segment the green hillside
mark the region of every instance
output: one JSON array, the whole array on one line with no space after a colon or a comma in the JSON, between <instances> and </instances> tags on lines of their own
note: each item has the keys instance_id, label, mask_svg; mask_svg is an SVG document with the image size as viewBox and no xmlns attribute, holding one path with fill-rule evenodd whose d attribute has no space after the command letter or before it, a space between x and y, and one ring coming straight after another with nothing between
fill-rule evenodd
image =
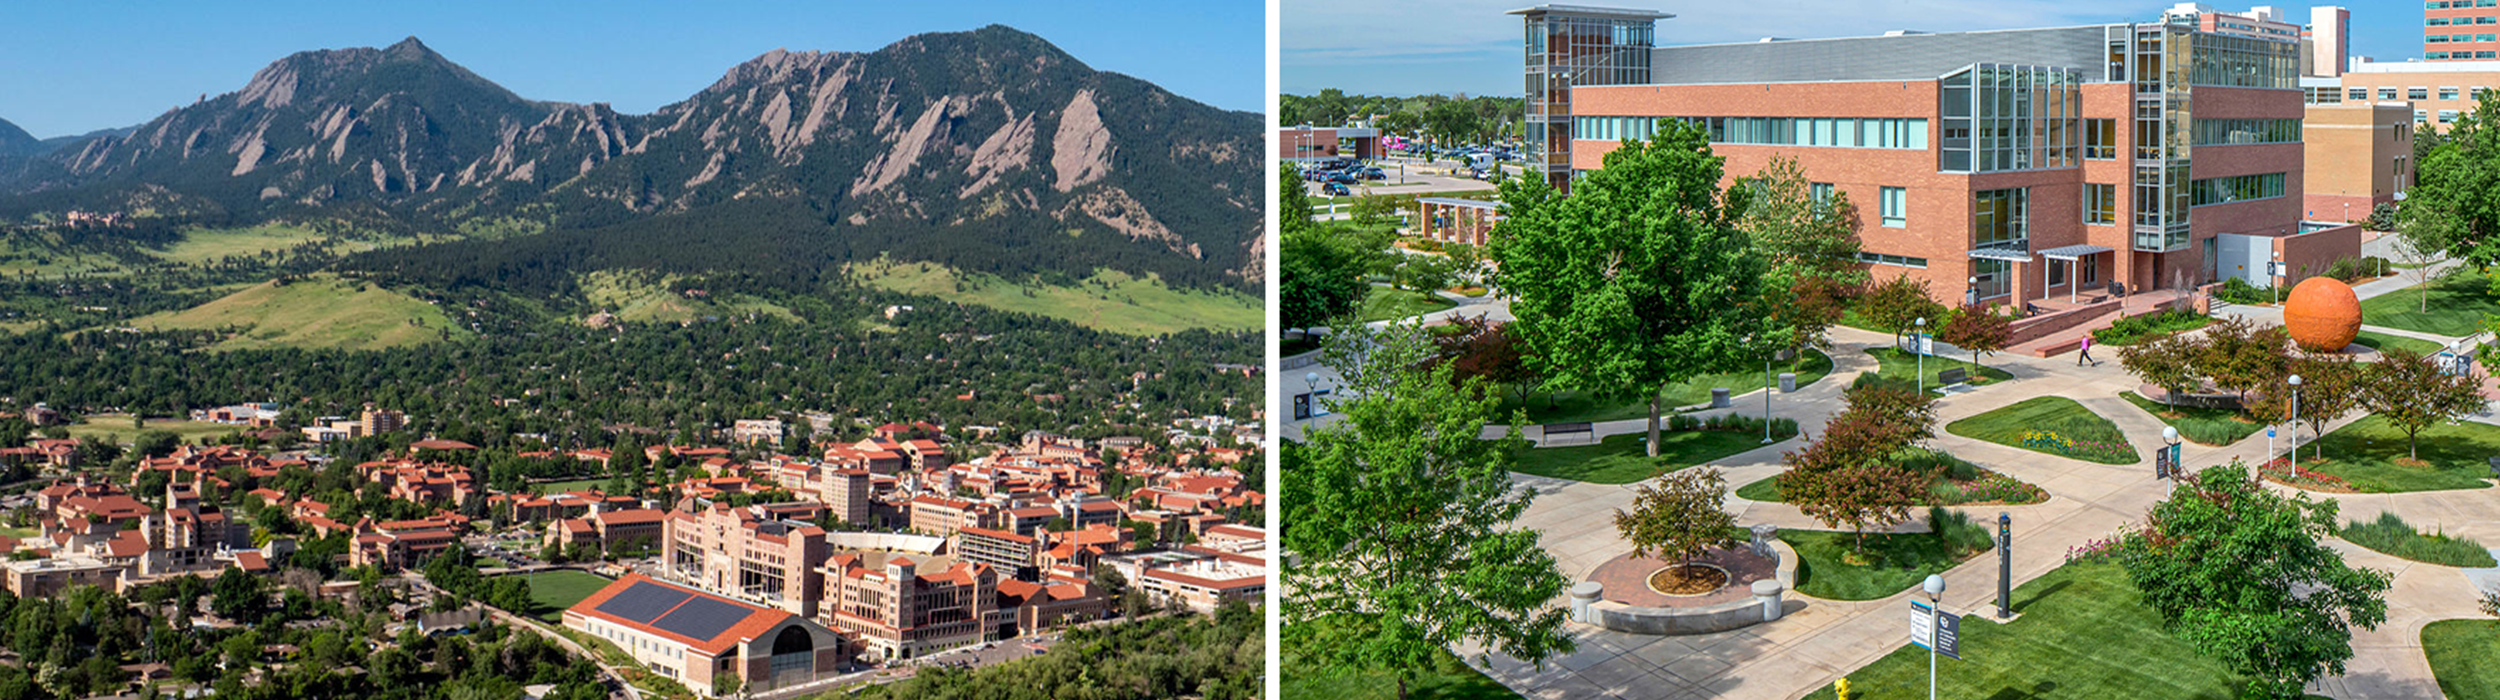
<instances>
[{"instance_id":1,"label":"green hillside","mask_svg":"<svg viewBox=\"0 0 2500 700\"><path fill-rule=\"evenodd\" d=\"M1056 318L1099 330L1135 335L1154 335L1194 329L1233 331L1256 329L1265 323L1261 300L1244 294L1173 289L1154 278L1138 278L1113 270L1101 270L1074 287L1016 282L978 273L966 274L945 266L925 263L897 263L883 261L850 267L863 284L892 291L936 297L1003 310Z\"/></svg>"},{"instance_id":2,"label":"green hillside","mask_svg":"<svg viewBox=\"0 0 2500 700\"><path fill-rule=\"evenodd\" d=\"M128 325L139 329L236 329L234 334L215 347L221 351L273 347L376 349L430 342L442 338L446 328L453 335L467 335L442 310L429 303L371 284L323 275L286 284L264 283L186 310L151 315L132 320Z\"/></svg>"},{"instance_id":3,"label":"green hillside","mask_svg":"<svg viewBox=\"0 0 2500 700\"><path fill-rule=\"evenodd\" d=\"M702 320L706 317L733 318L756 314L769 315L792 321L800 320L784 306L743 297L701 298L673 291L679 277L636 270L603 270L580 275L577 282L590 304L624 322L685 322Z\"/></svg>"}]
</instances>

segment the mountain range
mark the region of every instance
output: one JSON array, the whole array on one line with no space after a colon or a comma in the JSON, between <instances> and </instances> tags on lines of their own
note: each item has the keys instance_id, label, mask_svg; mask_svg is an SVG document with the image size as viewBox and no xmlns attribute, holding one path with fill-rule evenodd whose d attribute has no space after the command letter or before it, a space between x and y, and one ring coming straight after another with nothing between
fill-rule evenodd
<instances>
[{"instance_id":1,"label":"mountain range","mask_svg":"<svg viewBox=\"0 0 2500 700\"><path fill-rule=\"evenodd\" d=\"M155 212L248 221L352 212L445 232L488 224L594 242L608 234L713 242L741 238L740 251L806 244L806 254L927 260L1009 277L1042 273L1081 279L1102 268L1157 276L1175 285L1255 290L1261 273L1261 120L1254 113L1219 110L1126 75L1094 70L1041 38L1002 25L966 32L917 35L868 53L772 51L730 68L709 88L648 114L622 114L605 105L530 100L466 69L411 38L388 47L307 51L268 64L240 89L176 108L133 128L41 142L0 121L0 219L73 209Z\"/></svg>"}]
</instances>

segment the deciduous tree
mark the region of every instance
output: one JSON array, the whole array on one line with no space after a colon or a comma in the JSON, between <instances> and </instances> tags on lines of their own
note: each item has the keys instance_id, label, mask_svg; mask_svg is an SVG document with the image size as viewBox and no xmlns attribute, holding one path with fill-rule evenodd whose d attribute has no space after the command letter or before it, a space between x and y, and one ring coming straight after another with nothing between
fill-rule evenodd
<instances>
[{"instance_id":1,"label":"deciduous tree","mask_svg":"<svg viewBox=\"0 0 2500 700\"><path fill-rule=\"evenodd\" d=\"M1573 647L1561 630L1565 612L1549 604L1567 583L1551 556L1540 547L1538 531L1514 526L1533 493L1512 488L1506 467L1523 443L1515 429L1497 441L1478 438L1493 417L1495 402L1474 386L1454 382L1447 364L1429 362L1432 350L1414 327L1398 326L1382 332L1358 328L1334 337L1322 357L1342 375L1345 392L1330 407L1342 420L1308 430L1305 443L1287 446L1282 471L1284 546L1301 557L1283 570L1285 640L1307 660L1337 671L1387 669L1397 673L1401 698L1410 679L1432 668L1433 659L1451 645L1470 639L1518 659L1539 663ZM1367 624L1312 625L1323 618ZM1313 635L1322 627L1333 630L1323 640Z\"/></svg>"},{"instance_id":2,"label":"deciduous tree","mask_svg":"<svg viewBox=\"0 0 2500 700\"><path fill-rule=\"evenodd\" d=\"M2290 361L2292 345L2287 331L2281 326L2257 327L2243 319L2231 317L2219 320L2207 328L2194 364L2199 374L2213 382L2217 387L2235 392L2245 405L2249 394L2283 379Z\"/></svg>"},{"instance_id":3,"label":"deciduous tree","mask_svg":"<svg viewBox=\"0 0 2500 700\"><path fill-rule=\"evenodd\" d=\"M1857 310L1861 318L1867 322L1898 336L1914 327L1916 319L1927 318L1932 323L1940 322L1947 309L1931 297L1925 280L1902 275L1876 284L1858 300Z\"/></svg>"},{"instance_id":4,"label":"deciduous tree","mask_svg":"<svg viewBox=\"0 0 2500 700\"><path fill-rule=\"evenodd\" d=\"M2350 413L2361 405L2364 366L2340 357L2302 357L2291 360L2288 373L2263 389L2258 397L2245 405L2251 415L2270 424L2295 419L2309 429L2312 435L2323 435L2325 425ZM2302 376L2303 382L2295 392L2288 382L2290 375ZM2314 454L2322 456L2322 443L2313 443ZM2297 416L2292 413L2294 396L2297 400Z\"/></svg>"},{"instance_id":5,"label":"deciduous tree","mask_svg":"<svg viewBox=\"0 0 2500 700\"><path fill-rule=\"evenodd\" d=\"M1835 192L1823 198L1815 198L1813 185L1795 159L1776 155L1755 175L1744 180L1740 228L1752 236L1758 249L1771 261L1765 290L1782 296L1770 305L1797 336L1792 346L1821 345L1826 330L1838 320L1837 298L1865 285L1869 277L1858 260L1857 213L1845 194Z\"/></svg>"},{"instance_id":6,"label":"deciduous tree","mask_svg":"<svg viewBox=\"0 0 2500 700\"><path fill-rule=\"evenodd\" d=\"M1736 525L1735 515L1720 508L1727 491L1724 475L1714 467L1696 467L1676 472L1640 486L1631 510L1616 509L1613 520L1619 532L1631 545L1634 556L1666 559L1681 567L1715 549L1733 545L1730 532Z\"/></svg>"},{"instance_id":7,"label":"deciduous tree","mask_svg":"<svg viewBox=\"0 0 2500 700\"><path fill-rule=\"evenodd\" d=\"M1746 340L1787 335L1763 306L1768 260L1734 224L1718 189L1724 160L1710 153L1705 134L1696 126L1669 121L1647 142L1628 142L1605 156L1604 166L1576 184L1570 197L1559 196L1539 178L1525 178L1502 187L1509 216L1494 232L1490 247L1499 265L1497 281L1511 297L1515 324L1550 384L1613 400L1647 399L1650 407L1647 453L1657 456L1661 389L1697 375L1743 369L1767 354L1763 343Z\"/></svg>"},{"instance_id":8,"label":"deciduous tree","mask_svg":"<svg viewBox=\"0 0 2500 700\"><path fill-rule=\"evenodd\" d=\"M1938 335L1939 340L1972 352L1972 365L1980 365L1982 354L1992 354L2004 350L2012 340L2011 318L1982 305L1969 305L1959 309L1948 318Z\"/></svg>"},{"instance_id":9,"label":"deciduous tree","mask_svg":"<svg viewBox=\"0 0 2500 700\"><path fill-rule=\"evenodd\" d=\"M2383 359L2371 365L2361 379L2358 403L2370 412L2385 418L2408 435L2408 457L2418 459L2418 432L2433 425L2453 422L2487 406L2477 381L2470 376L2447 374L2430 358L2402 349L2383 350Z\"/></svg>"},{"instance_id":10,"label":"deciduous tree","mask_svg":"<svg viewBox=\"0 0 2500 700\"><path fill-rule=\"evenodd\" d=\"M1932 435L1933 407L1931 398L1912 389L1877 383L1853 387L1846 393L1847 407L1831 419L1821 436L1802 450L1784 455L1791 468L1777 481L1783 499L1829 527L1847 527L1857 534L1855 546L1862 550L1864 531L1903 522L1926 494L1930 480L1926 473L1903 466L1895 458L1904 447Z\"/></svg>"},{"instance_id":11,"label":"deciduous tree","mask_svg":"<svg viewBox=\"0 0 2500 700\"><path fill-rule=\"evenodd\" d=\"M2184 334L2169 334L2137 345L2122 347L2119 352L2122 367L2147 383L2165 389L2165 403L2176 406L2183 396L2198 385L2201 379L2195 363L2205 350L2202 338L2191 338Z\"/></svg>"},{"instance_id":12,"label":"deciduous tree","mask_svg":"<svg viewBox=\"0 0 2500 700\"><path fill-rule=\"evenodd\" d=\"M2372 629L2386 620L2385 594L2392 581L2387 573L2349 567L2338 552L2321 541L2336 525L2337 503L2310 501L2305 493L2289 499L2262 486L2245 466L2235 463L2183 478L2175 494L2155 506L2146 526L2122 536L2117 556L2146 603L2160 614L2173 634L2249 681L2248 696L2298 699L2305 684L2327 673L2340 674L2353 654L2350 644L2352 628Z\"/></svg>"},{"instance_id":13,"label":"deciduous tree","mask_svg":"<svg viewBox=\"0 0 2500 700\"><path fill-rule=\"evenodd\" d=\"M2500 191L2500 96L2485 92L2467 114L2462 115L2443 138L2426 129L2417 130L2417 138L2429 138L2427 152L2418 158L2416 181L2398 212L2398 228L2410 241L2447 255L2465 258L2482 270L2500 262L2500 209L2500 198L2491 197L2491 192Z\"/></svg>"}]
</instances>

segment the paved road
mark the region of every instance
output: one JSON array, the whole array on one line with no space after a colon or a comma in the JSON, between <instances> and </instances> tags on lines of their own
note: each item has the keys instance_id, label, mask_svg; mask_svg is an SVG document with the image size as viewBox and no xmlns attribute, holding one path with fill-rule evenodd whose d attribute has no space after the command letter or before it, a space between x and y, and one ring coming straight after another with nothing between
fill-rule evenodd
<instances>
[{"instance_id":1,"label":"paved road","mask_svg":"<svg viewBox=\"0 0 2500 700\"><path fill-rule=\"evenodd\" d=\"M1907 592L1880 601L1846 602L1806 598L1805 608L1777 622L1719 634L1672 637L1628 635L1575 624L1570 629L1582 649L1539 670L1499 654L1479 658L1480 647L1454 648L1487 674L1526 696L1542 698L1792 698L1814 691L1902 645L1901 604ZM2015 520L2014 573L2018 585L2061 566L2067 549L2133 524L2166 493L2151 476L2149 446L2160 444L2160 421L2116 397L2139 384L2113 361L2078 368L2068 359L1997 356L1988 362L2017 378L1946 399L1939 405L1939 425L2041 395L2071 396L2118 425L2139 449L2138 461L2123 466L2088 463L1946 434L1930 440L1938 448L2044 488L2052 498L2035 506L1966 508L1975 519L2010 511ZM2352 564L2393 572L2389 623L2355 636L2356 656L2345 675L2316 683L2310 691L2336 698L2439 697L2418 642L2420 627L2438 619L2474 617L2475 579L2459 569L2410 563L2338 542ZM1632 502L1632 488L1514 475L1514 482L1540 495L1518 524L1541 531L1565 574L1578 579L1627 547L1603 515ZM2489 489L2405 494L2310 495L2340 502L2345 519L2369 519L2384 509L2399 511L2418 524L2488 541L2500 541L2500 500ZM1773 414L1798 420L1808 436L1820 432L1850 379L1877 366L1862 350L1891 343L1886 335L1843 328L1835 330L1834 371L1820 382L1774 398ZM1992 607L1997 561L1983 555L1944 574L1958 583L1945 597L1946 608L1974 611ZM1795 438L1718 461L1733 486L1784 471L1781 453L1802 444ZM2182 459L2193 468L2263 458L2269 448L2261 432L2231 446L2184 446ZM1748 501L1731 495L1726 505L1742 522L1823 529L1789 505ZM1600 435L1644 430L1643 420L1598 423ZM1760 405L1739 401L1733 410L1758 415Z\"/></svg>"}]
</instances>

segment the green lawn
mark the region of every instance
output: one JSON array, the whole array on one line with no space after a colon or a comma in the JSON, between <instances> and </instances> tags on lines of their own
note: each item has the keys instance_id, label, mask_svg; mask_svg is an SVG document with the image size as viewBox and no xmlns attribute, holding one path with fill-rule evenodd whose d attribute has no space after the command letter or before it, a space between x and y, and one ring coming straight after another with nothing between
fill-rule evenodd
<instances>
[{"instance_id":1,"label":"green lawn","mask_svg":"<svg viewBox=\"0 0 2500 700\"><path fill-rule=\"evenodd\" d=\"M2444 336L2461 337L2480 332L2485 314L2500 313L2500 297L2494 297L2486 280L2465 268L2459 268L2431 282L2427 311L2423 310L2422 296L2418 288L2410 287L2361 301L2364 322L2373 325L2425 332Z\"/></svg>"},{"instance_id":2,"label":"green lawn","mask_svg":"<svg viewBox=\"0 0 2500 700\"><path fill-rule=\"evenodd\" d=\"M613 480L609 478L591 478L566 481L546 482L532 485L541 489L543 494L551 494L590 489L602 489Z\"/></svg>"},{"instance_id":3,"label":"green lawn","mask_svg":"<svg viewBox=\"0 0 2500 700\"><path fill-rule=\"evenodd\" d=\"M1923 363L1927 388L1932 389L1943 384L1937 377L1944 371L1953 368L1961 368L1968 374L1969 384L1976 386L2012 379L2012 375L2002 370L1972 364L1965 360L1950 359L1942 356L1927 356ZM1865 352L1879 360L1879 368L1876 374L1883 379L1908 383L1919 377L1921 364L1917 356L1897 348L1872 348Z\"/></svg>"},{"instance_id":4,"label":"green lawn","mask_svg":"<svg viewBox=\"0 0 2500 700\"><path fill-rule=\"evenodd\" d=\"M252 286L193 308L150 315L126 322L128 326L143 329L241 330L213 347L221 350L262 349L277 347L369 350L432 342L447 336L460 337L471 334L433 304L370 283L321 274L279 285L273 282Z\"/></svg>"},{"instance_id":5,"label":"green lawn","mask_svg":"<svg viewBox=\"0 0 2500 700\"><path fill-rule=\"evenodd\" d=\"M1661 454L1655 459L1646 456L1641 439L1646 435L1639 433L1610 436L1595 445L1522 449L1510 469L1522 473L1602 484L1627 484L1645 480L1686 467L1704 463L1760 447L1761 433L1749 431L1661 431ZM1794 434L1777 435L1784 440Z\"/></svg>"},{"instance_id":6,"label":"green lawn","mask_svg":"<svg viewBox=\"0 0 2500 700\"><path fill-rule=\"evenodd\" d=\"M41 532L39 528L29 527L22 528L12 527L0 527L0 535L24 540L39 536Z\"/></svg>"},{"instance_id":7,"label":"green lawn","mask_svg":"<svg viewBox=\"0 0 2500 700\"><path fill-rule=\"evenodd\" d=\"M2245 419L2243 412L2231 409L2166 406L2148 399L2132 391L2121 391L2120 396L2168 425L2176 427L2184 439L2201 445L2218 446L2229 445L2264 429L2264 424Z\"/></svg>"},{"instance_id":8,"label":"green lawn","mask_svg":"<svg viewBox=\"0 0 2500 700\"><path fill-rule=\"evenodd\" d=\"M85 417L85 422L68 426L71 436L82 439L104 439L123 444L131 443L142 430L133 427L130 416L122 414L104 414ZM146 431L172 431L186 443L196 443L199 438L221 436L241 431L241 426L178 419L159 419L147 420Z\"/></svg>"},{"instance_id":9,"label":"green lawn","mask_svg":"<svg viewBox=\"0 0 2500 700\"><path fill-rule=\"evenodd\" d=\"M2421 641L2425 655L2441 690L2449 700L2500 700L2500 665L2491 661L2500 657L2500 620L2459 619L2432 622L2422 630Z\"/></svg>"},{"instance_id":10,"label":"green lawn","mask_svg":"<svg viewBox=\"0 0 2500 700\"><path fill-rule=\"evenodd\" d=\"M1886 597L1918 585L1927 575L1941 573L1968 559L1970 555L1957 556L1942 538L1929 533L1870 533L1865 536L1864 553L1869 564L1864 566L1850 565L1843 560L1852 550L1856 535L1848 531L1782 530L1779 536L1799 553L1797 593L1830 600L1870 600Z\"/></svg>"},{"instance_id":11,"label":"green lawn","mask_svg":"<svg viewBox=\"0 0 2500 700\"><path fill-rule=\"evenodd\" d=\"M2041 396L1951 423L1945 428L1952 434L2060 456L2106 464L2131 464L2138 460L2137 453L2114 424L2071 399L2053 396Z\"/></svg>"},{"instance_id":12,"label":"green lawn","mask_svg":"<svg viewBox=\"0 0 2500 700\"><path fill-rule=\"evenodd\" d=\"M2343 479L2359 491L2380 493L2485 488L2491 473L2487 458L2500 455L2500 426L2469 422L2452 425L2434 425L2420 433L2420 459L2428 464L2406 466L2395 461L2408 455L2405 434L2381 416L2370 416L2324 436L2302 450L2299 466ZM2324 462L2313 459L2322 450Z\"/></svg>"},{"instance_id":13,"label":"green lawn","mask_svg":"<svg viewBox=\"0 0 2500 700\"><path fill-rule=\"evenodd\" d=\"M2016 588L2011 599L2021 618L2005 625L1992 622L1993 609L1946 611L1964 614L1959 647L1964 660L1937 660L1938 697L1971 700L2077 700L2111 698L2161 698L2165 700L2229 700L2238 697L2240 681L2224 667L2164 632L2158 614L2144 604L2122 569L2111 563L2071 563ZM1899 648L1866 666L1847 672L1855 700L1902 700L1927 697L1930 653L1906 641L1906 633L1882 641ZM1832 690L1828 686L1804 697L1814 700L1833 700ZM1963 586L1993 585L1993 581L1954 581ZM1906 618L1906 609L1891 614Z\"/></svg>"},{"instance_id":14,"label":"green lawn","mask_svg":"<svg viewBox=\"0 0 2500 700\"><path fill-rule=\"evenodd\" d=\"M1394 700L1398 697L1396 679L1389 672L1378 670L1332 674L1309 662L1291 645L1280 648L1281 697L1290 700ZM1434 652L1433 667L1407 686L1409 700L1514 700L1520 696L1465 664L1453 654L1443 650ZM1304 624L1328 625L1327 619Z\"/></svg>"},{"instance_id":15,"label":"green lawn","mask_svg":"<svg viewBox=\"0 0 2500 700\"><path fill-rule=\"evenodd\" d=\"M882 260L850 265L849 270L867 285L898 292L923 295L1002 310L1060 319L1099 330L1131 335L1159 335L1193 329L1237 331L1261 328L1265 324L1262 299L1238 292L1177 289L1165 286L1157 277L1140 278L1106 268L1074 286L1015 283L989 274L963 273L934 263L907 263Z\"/></svg>"},{"instance_id":16,"label":"green lawn","mask_svg":"<svg viewBox=\"0 0 2500 700\"><path fill-rule=\"evenodd\" d=\"M1649 408L1645 402L1617 403L1599 401L1581 392L1560 391L1531 394L1524 400L1505 394L1496 412L1505 416L1524 406L1532 423L1588 422L1647 418ZM1667 387L1662 393L1662 406L1668 408L1707 403L1713 388L1729 388L1731 395L1741 395L1765 386L1764 373L1757 369L1726 374L1706 375ZM1808 350L1792 361L1773 366L1771 380L1774 384L1778 373L1795 372L1798 387L1802 388L1828 375L1834 366L1832 360L1822 352ZM1750 405L1758 410L1761 397L1754 397Z\"/></svg>"},{"instance_id":17,"label":"green lawn","mask_svg":"<svg viewBox=\"0 0 2500 700\"><path fill-rule=\"evenodd\" d=\"M611 579L576 570L555 570L520 575L531 585L531 598L538 606L532 611L518 611L548 622L560 624L562 611L610 584Z\"/></svg>"},{"instance_id":18,"label":"green lawn","mask_svg":"<svg viewBox=\"0 0 2500 700\"><path fill-rule=\"evenodd\" d=\"M1453 302L1425 293L1386 287L1373 287L1364 297L1357 312L1357 321L1363 323L1405 318L1455 307Z\"/></svg>"},{"instance_id":19,"label":"green lawn","mask_svg":"<svg viewBox=\"0 0 2500 700\"><path fill-rule=\"evenodd\" d=\"M2440 351L2444 347L2436 342L2409 337L2389 335L2365 330L2357 332L2354 343L2360 345L2384 351L2392 349L2403 349L2419 354L2427 355Z\"/></svg>"}]
</instances>

